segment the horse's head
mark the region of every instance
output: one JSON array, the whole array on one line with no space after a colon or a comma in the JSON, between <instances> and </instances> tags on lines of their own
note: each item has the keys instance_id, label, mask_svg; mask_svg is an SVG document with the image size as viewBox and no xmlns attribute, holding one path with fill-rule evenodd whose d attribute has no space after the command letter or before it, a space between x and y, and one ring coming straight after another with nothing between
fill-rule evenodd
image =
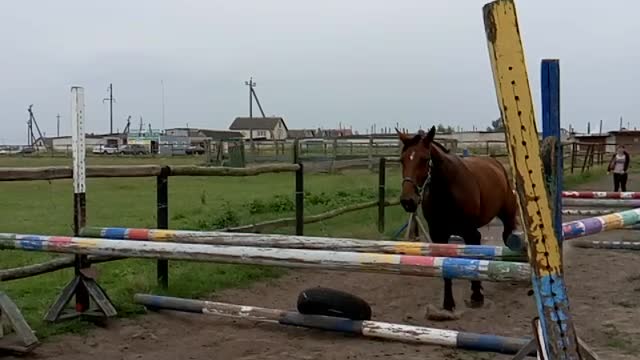
<instances>
[{"instance_id":1,"label":"horse's head","mask_svg":"<svg viewBox=\"0 0 640 360\"><path fill-rule=\"evenodd\" d=\"M412 213L416 211L421 200L422 190L430 178L431 166L431 147L435 134L435 127L432 127L426 135L421 131L417 134L413 136L402 133L396 128L399 137L403 144L400 160L402 167L402 190L400 198L400 202L405 211Z\"/></svg>"}]
</instances>

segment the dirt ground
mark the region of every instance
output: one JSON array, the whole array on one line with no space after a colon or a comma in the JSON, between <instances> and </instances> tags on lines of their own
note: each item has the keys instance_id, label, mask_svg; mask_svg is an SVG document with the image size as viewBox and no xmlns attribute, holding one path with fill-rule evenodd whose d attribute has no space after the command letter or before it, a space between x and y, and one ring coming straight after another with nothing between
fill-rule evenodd
<instances>
[{"instance_id":1,"label":"dirt ground","mask_svg":"<svg viewBox=\"0 0 640 360\"><path fill-rule=\"evenodd\" d=\"M156 360L193 359L389 359L510 359L510 356L463 351L435 346L415 345L313 330L184 313L162 312L145 315L134 320L124 319L112 321L107 328L98 328L85 335L65 335L49 339L26 359L84 360L89 359L152 359ZM442 305L443 280L405 276L319 271L292 271L290 275L273 281L261 282L247 289L223 291L210 297L215 300L241 304L294 310L298 293L305 288L321 285L348 291L365 298L372 306L375 320L510 336L531 336L530 319L536 315L533 297L526 296L529 286L484 282L485 308L467 309L464 302L470 295L470 282L460 280L454 282L454 293L458 308L464 312L460 320L448 322L436 322L425 319L426 304ZM640 253L572 248L569 241L565 246L566 281L578 334L605 360L640 359ZM633 239L632 231L616 231L591 237L595 239ZM499 236L502 226L481 229L490 244L500 244ZM611 187L610 178L579 187L591 190L606 190ZM640 176L630 175L630 191L634 191ZM579 217L565 217L566 222Z\"/></svg>"}]
</instances>

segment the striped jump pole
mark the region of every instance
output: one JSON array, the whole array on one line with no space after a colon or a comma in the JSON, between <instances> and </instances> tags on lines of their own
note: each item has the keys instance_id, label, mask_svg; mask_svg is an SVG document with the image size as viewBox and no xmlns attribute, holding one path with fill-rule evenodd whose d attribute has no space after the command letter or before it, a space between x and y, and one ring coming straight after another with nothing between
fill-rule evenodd
<instances>
[{"instance_id":1,"label":"striped jump pole","mask_svg":"<svg viewBox=\"0 0 640 360\"><path fill-rule=\"evenodd\" d=\"M472 258L477 259L514 261L527 262L527 254L511 250L502 246L442 244L415 242L365 240L346 238L334 238L303 236L296 236L272 234L236 233L210 231L169 230L115 227L87 227L81 230L80 236L87 237L127 240L148 241L237 246L321 250L393 254L444 257Z\"/></svg>"},{"instance_id":2,"label":"striped jump pole","mask_svg":"<svg viewBox=\"0 0 640 360\"><path fill-rule=\"evenodd\" d=\"M609 241L595 240L581 239L581 240L572 241L572 245L581 248L588 248L620 250L640 250L640 241Z\"/></svg>"},{"instance_id":3,"label":"striped jump pole","mask_svg":"<svg viewBox=\"0 0 640 360\"><path fill-rule=\"evenodd\" d=\"M293 268L310 268L341 271L350 271L384 273L418 276L501 282L530 282L530 265L525 263L442 257L328 251L320 250L285 249L172 243L56 236L6 233L0 233L0 249L14 249L49 252L112 256L127 258L153 258L238 264L277 266Z\"/></svg>"},{"instance_id":4,"label":"striped jump pole","mask_svg":"<svg viewBox=\"0 0 640 360\"><path fill-rule=\"evenodd\" d=\"M563 225L563 234L565 240L586 236L606 231L618 229L622 229L629 226L635 227L640 221L640 208L638 208L602 216L583 219L565 223Z\"/></svg>"},{"instance_id":5,"label":"striped jump pole","mask_svg":"<svg viewBox=\"0 0 640 360\"><path fill-rule=\"evenodd\" d=\"M563 206L582 207L593 207L626 208L636 208L640 207L640 200L636 199L587 199L567 198L563 198L562 201Z\"/></svg>"},{"instance_id":6,"label":"striped jump pole","mask_svg":"<svg viewBox=\"0 0 640 360\"><path fill-rule=\"evenodd\" d=\"M562 198L570 198L593 199L640 199L640 192L611 192L589 191L562 191Z\"/></svg>"},{"instance_id":7,"label":"striped jump pole","mask_svg":"<svg viewBox=\"0 0 640 360\"><path fill-rule=\"evenodd\" d=\"M617 212L619 210L613 209L562 209L562 214L565 215L569 215L588 216L592 216L605 215Z\"/></svg>"},{"instance_id":8,"label":"striped jump pole","mask_svg":"<svg viewBox=\"0 0 640 360\"><path fill-rule=\"evenodd\" d=\"M362 336L404 342L442 346L466 350L490 352L513 355L529 343L530 339L524 338L514 338L438 329L367 320L357 321L344 318L316 315L307 315L290 311L232 304L144 294L134 294L134 302L143 305L152 310L161 309L255 321L266 322L360 335ZM537 356L534 349L528 356Z\"/></svg>"}]
</instances>

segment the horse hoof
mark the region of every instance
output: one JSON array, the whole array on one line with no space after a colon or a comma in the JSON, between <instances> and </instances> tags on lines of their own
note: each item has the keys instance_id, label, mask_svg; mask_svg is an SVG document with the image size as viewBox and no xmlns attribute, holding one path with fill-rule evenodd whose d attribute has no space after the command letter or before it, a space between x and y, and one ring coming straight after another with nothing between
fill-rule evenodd
<instances>
[{"instance_id":1,"label":"horse hoof","mask_svg":"<svg viewBox=\"0 0 640 360\"><path fill-rule=\"evenodd\" d=\"M467 307L475 309L480 308L484 306L484 299L481 300L475 299L468 300L470 301L465 300Z\"/></svg>"},{"instance_id":2,"label":"horse hoof","mask_svg":"<svg viewBox=\"0 0 640 360\"><path fill-rule=\"evenodd\" d=\"M460 319L461 314L457 312L453 311L449 311L444 309L440 309L428 304L426 312L426 319L434 321L449 321L456 320Z\"/></svg>"},{"instance_id":3,"label":"horse hoof","mask_svg":"<svg viewBox=\"0 0 640 360\"><path fill-rule=\"evenodd\" d=\"M526 250L524 240L522 233L514 232L512 232L512 233L508 235L505 241L505 245L511 250L517 252L525 252Z\"/></svg>"}]
</instances>

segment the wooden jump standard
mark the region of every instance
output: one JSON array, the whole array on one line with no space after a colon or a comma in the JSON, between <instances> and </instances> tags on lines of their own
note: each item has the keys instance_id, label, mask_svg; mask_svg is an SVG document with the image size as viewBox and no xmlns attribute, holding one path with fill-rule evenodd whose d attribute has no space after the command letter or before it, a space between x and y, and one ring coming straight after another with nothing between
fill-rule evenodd
<instances>
[{"instance_id":1,"label":"wooden jump standard","mask_svg":"<svg viewBox=\"0 0 640 360\"><path fill-rule=\"evenodd\" d=\"M515 354L531 340L526 338L514 338L438 329L374 321L356 321L344 318L315 315L307 315L290 311L232 304L144 294L134 294L134 302L145 306L150 310L170 310L241 319L266 322L354 334L369 337L405 342L443 346L474 351L482 351L506 354ZM535 350L527 355L536 356Z\"/></svg>"}]
</instances>

